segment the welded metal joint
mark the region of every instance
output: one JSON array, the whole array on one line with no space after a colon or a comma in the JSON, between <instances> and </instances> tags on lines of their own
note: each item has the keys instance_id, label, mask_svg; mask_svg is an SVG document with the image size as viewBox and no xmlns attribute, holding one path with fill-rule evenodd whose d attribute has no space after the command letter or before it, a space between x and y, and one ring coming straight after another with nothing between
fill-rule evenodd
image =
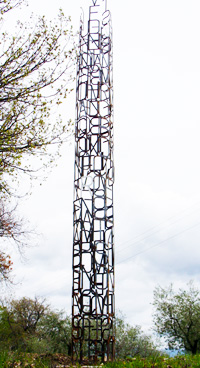
<instances>
[{"instance_id":1,"label":"welded metal joint","mask_svg":"<svg viewBox=\"0 0 200 368\"><path fill-rule=\"evenodd\" d=\"M89 8L89 17L85 35L83 29L83 19L80 27L79 52L77 70L76 105L75 144L74 210L73 259L72 315L72 340L73 360L83 362L84 358L97 362L99 358L103 361L114 359L114 286L113 213L113 190L114 176L113 153L113 91L112 68L112 36L111 17L105 0L92 0L92 4Z\"/></svg>"}]
</instances>

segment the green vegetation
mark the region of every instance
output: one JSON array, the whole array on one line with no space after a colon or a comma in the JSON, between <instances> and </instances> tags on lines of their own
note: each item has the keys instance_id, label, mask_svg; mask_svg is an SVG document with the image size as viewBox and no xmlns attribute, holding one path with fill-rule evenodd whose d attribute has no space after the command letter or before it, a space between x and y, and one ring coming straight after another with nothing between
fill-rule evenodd
<instances>
[{"instance_id":1,"label":"green vegetation","mask_svg":"<svg viewBox=\"0 0 200 368\"><path fill-rule=\"evenodd\" d=\"M191 368L200 367L200 355L193 356L189 355L185 355L183 356L179 356L172 358L165 356L150 357L146 358L136 357L127 361L121 361L119 362L117 361L113 363L108 363L106 364L106 368Z\"/></svg>"},{"instance_id":2,"label":"green vegetation","mask_svg":"<svg viewBox=\"0 0 200 368\"><path fill-rule=\"evenodd\" d=\"M33 368L52 368L70 366L71 364L69 357L61 354L37 354L9 352L0 352L0 367L3 368L19 367L22 368L28 367ZM138 357L127 360L117 361L104 364L105 368L200 368L200 355L193 356L191 355L185 355L183 356L179 356L172 358L165 356L161 356L144 358Z\"/></svg>"},{"instance_id":3,"label":"green vegetation","mask_svg":"<svg viewBox=\"0 0 200 368\"><path fill-rule=\"evenodd\" d=\"M116 359L124 359L129 356L130 357L134 357L138 355L141 357L146 357L160 354L156 346L153 342L151 336L145 335L140 326L132 326L128 323L126 323L125 318L122 313L118 313L116 317L116 340L115 349Z\"/></svg>"},{"instance_id":4,"label":"green vegetation","mask_svg":"<svg viewBox=\"0 0 200 368\"><path fill-rule=\"evenodd\" d=\"M53 20L49 21L43 16L31 15L28 22L16 21L15 29L13 23L13 15L18 7L26 6L26 0L0 0L0 129L0 238L8 238L14 240L20 251L22 246L28 242L29 231L17 213L17 201L23 193L19 193L19 180L23 180L22 174L32 178L37 178L39 170L52 166L59 155L61 144L67 141L71 132L71 121L63 121L60 112L59 107L71 90L69 84L73 79L72 67L75 59L75 50L71 23L70 18L66 18L61 10ZM9 254L5 254L1 247L0 252L0 281L4 280L9 281L12 268Z\"/></svg>"},{"instance_id":5,"label":"green vegetation","mask_svg":"<svg viewBox=\"0 0 200 368\"><path fill-rule=\"evenodd\" d=\"M57 312L52 310L44 299L38 298L32 299L23 297L25 298L1 302L0 313L0 351L16 351L24 353L51 354L57 353L71 355L71 318L65 315L61 312ZM133 357L137 355L144 357L152 355L158 355L158 351L152 341L151 337L145 335L139 326L133 327L126 323L123 315L119 314L116 319L116 359L124 359L128 356Z\"/></svg>"},{"instance_id":6,"label":"green vegetation","mask_svg":"<svg viewBox=\"0 0 200 368\"><path fill-rule=\"evenodd\" d=\"M45 301L38 298L33 299L27 298L23 298L19 300L13 300L2 303L0 311L0 352L12 351L23 353L51 354L58 353L70 355L71 339L71 321L70 317L64 316L63 312L58 312L52 311Z\"/></svg>"},{"instance_id":7,"label":"green vegetation","mask_svg":"<svg viewBox=\"0 0 200 368\"><path fill-rule=\"evenodd\" d=\"M74 48L68 43L72 36L72 30L69 19L66 18L61 10L57 17L49 22L44 16L40 17L32 16L28 24L17 21L15 34L7 32L3 25L9 23L9 14L15 11L17 5L25 4L25 0L0 0L0 18L1 32L0 55L0 126L0 171L1 193L12 195L9 177L14 178L20 172L30 174L34 169L33 165L27 165L27 158L40 155L46 156L46 148L51 144L57 144L57 148L68 136L68 122L63 122L58 113L58 106L68 94L68 85L70 77L69 69L73 62ZM49 118L51 114L55 115L53 121ZM55 154L50 161L55 160Z\"/></svg>"},{"instance_id":8,"label":"green vegetation","mask_svg":"<svg viewBox=\"0 0 200 368\"><path fill-rule=\"evenodd\" d=\"M13 368L18 367L25 368L51 368L56 367L60 365L70 365L70 361L69 357L59 354L53 354L55 355L49 354L32 354L28 353L12 352L0 352L0 367L3 368Z\"/></svg>"},{"instance_id":9,"label":"green vegetation","mask_svg":"<svg viewBox=\"0 0 200 368\"><path fill-rule=\"evenodd\" d=\"M37 177L37 172L41 167L46 167L54 163L62 143L68 139L71 129L71 122L62 121L58 108L70 90L69 83L73 78L71 74L71 66L74 62L75 50L70 19L65 17L61 9L55 20L49 21L44 17L31 17L29 23L16 22L16 29L9 33L9 15L19 6L25 5L25 0L0 0L0 31L1 35L0 50L0 184L0 239L8 238L14 240L20 250L26 234L23 221L17 216L17 204L13 205L11 201L21 195L14 184L21 174L25 174L31 177ZM164 337L170 349L185 352L187 355L179 355L174 358L161 354L150 336L145 335L140 326L132 326L126 323L123 315L118 315L116 319L116 362L104 364L108 368L156 368L179 368L200 367L200 297L199 290L190 283L188 290L174 291L172 285L168 288L156 287L154 294L154 320L155 330L158 335ZM19 367L44 368L71 365L71 318L63 313L52 310L45 300L40 298L31 299L25 297L19 300L0 301L0 368ZM12 268L12 259L0 248L0 281L9 281ZM48 150L49 146L57 148ZM54 117L52 122L50 116Z\"/></svg>"},{"instance_id":10,"label":"green vegetation","mask_svg":"<svg viewBox=\"0 0 200 368\"><path fill-rule=\"evenodd\" d=\"M165 289L159 286L155 289L154 296L154 308L155 306L154 319L155 331L161 336L163 336L168 344L169 349L185 351L187 353L197 354L200 350L200 297L199 290L193 286L193 282L188 283L188 290L183 290L181 289L177 292L174 291L172 285Z\"/></svg>"},{"instance_id":11,"label":"green vegetation","mask_svg":"<svg viewBox=\"0 0 200 368\"><path fill-rule=\"evenodd\" d=\"M199 292L190 282L188 291L180 289L178 293L174 293L172 286L167 289L156 288L154 296L154 305L156 309L154 313L155 329L159 332L159 328L163 327L160 334L165 336L167 342L170 348L178 349L186 353L173 358L163 354L153 342L152 337L145 334L139 326L132 326L126 322L123 314L118 313L116 319L116 361L107 363L105 367L112 368L126 368L136 367L153 368L157 367L172 368L179 368L200 367L200 355L198 354L199 344ZM45 299L37 298L32 299L24 297L18 300L9 300L1 301L0 312L0 367L59 367L59 365L65 366L71 364L71 318L58 311L53 311L48 304ZM198 341L196 353L191 349L189 349L184 339L185 334L189 332L187 343L192 337L191 344L192 347L192 341ZM183 335L175 335L174 332L178 333L179 329L174 326L176 321ZM174 321L173 328L171 332L171 321ZM162 319L160 313L163 313ZM85 358L87 363L87 355ZM164 299L164 306L162 303Z\"/></svg>"}]
</instances>

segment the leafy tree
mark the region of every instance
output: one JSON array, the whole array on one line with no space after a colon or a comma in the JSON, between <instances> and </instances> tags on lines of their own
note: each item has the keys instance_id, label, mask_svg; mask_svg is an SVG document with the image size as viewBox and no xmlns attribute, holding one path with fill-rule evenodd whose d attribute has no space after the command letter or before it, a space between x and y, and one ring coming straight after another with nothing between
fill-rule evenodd
<instances>
[{"instance_id":1,"label":"leafy tree","mask_svg":"<svg viewBox=\"0 0 200 368\"><path fill-rule=\"evenodd\" d=\"M24 173L32 177L37 177L37 171L54 163L62 143L68 139L71 129L71 121L63 122L59 114L59 106L70 92L69 81L73 79L71 75L74 62L75 50L70 18L66 18L61 10L56 18L48 22L45 17L31 16L29 23L16 22L15 32L9 33L10 14L19 6L24 4L25 0L0 0L0 112L0 237L13 239L19 245L24 239L23 223L16 219L16 209L15 205L11 211L8 206L8 199L17 193L13 188L13 182L19 178L19 174ZM0 252L0 275L8 280L10 268L5 260L4 254ZM50 146L56 148L48 150ZM33 162L32 157L36 157Z\"/></svg>"},{"instance_id":2,"label":"leafy tree","mask_svg":"<svg viewBox=\"0 0 200 368\"><path fill-rule=\"evenodd\" d=\"M19 300L13 300L2 303L0 310L0 350L19 350L23 352L38 353L58 353L71 355L71 318L65 315L61 312L53 311L49 306L44 299L37 298L33 299L25 297ZM150 337L144 334L139 326L133 327L126 323L123 315L121 314L116 317L116 358L121 359L138 355L142 357L146 357L150 355L154 355L159 353Z\"/></svg>"},{"instance_id":3,"label":"leafy tree","mask_svg":"<svg viewBox=\"0 0 200 368\"><path fill-rule=\"evenodd\" d=\"M177 350L182 349L193 354L200 352L200 318L199 320L200 312L200 293L198 289L194 287L192 280L188 285L188 290L179 289L178 293L174 291L172 283L167 289L158 286L154 292L154 301L153 303L155 308L154 317L155 329L157 333L165 338L168 343L169 349L173 349Z\"/></svg>"},{"instance_id":4,"label":"leafy tree","mask_svg":"<svg viewBox=\"0 0 200 368\"><path fill-rule=\"evenodd\" d=\"M140 326L136 326L134 327L129 324L125 322L124 316L120 312L116 319L116 347L115 345L116 357L118 359L123 359L127 357L134 357L138 355L142 357L146 357L151 355L158 354L158 351L150 336L145 335L142 331Z\"/></svg>"},{"instance_id":5,"label":"leafy tree","mask_svg":"<svg viewBox=\"0 0 200 368\"><path fill-rule=\"evenodd\" d=\"M48 345L46 351L50 351L52 353L61 353L71 355L71 318L68 316L64 316L63 312L49 311L41 320L39 324L38 329L41 341L46 341Z\"/></svg>"},{"instance_id":6,"label":"leafy tree","mask_svg":"<svg viewBox=\"0 0 200 368\"><path fill-rule=\"evenodd\" d=\"M2 334L2 341L5 341L6 335L3 339L4 325L9 326L10 336L10 349L27 349L27 342L31 336L36 336L37 332L37 325L39 321L43 316L48 307L44 303L44 301L40 301L37 297L33 300L25 297L20 300L12 300L2 305L1 323L0 330ZM7 333L8 331L7 327L6 329Z\"/></svg>"},{"instance_id":7,"label":"leafy tree","mask_svg":"<svg viewBox=\"0 0 200 368\"><path fill-rule=\"evenodd\" d=\"M36 19L32 19L32 23L26 24L18 22L16 35L10 35L6 30L1 33L0 54L0 172L1 192L9 193L8 176L16 176L18 171L25 172L30 174L33 170L21 159L40 154L45 154L47 146L51 144L59 144L66 140L68 134L69 123L63 123L60 116L55 117L54 123L50 124L50 113L56 112L52 108L58 105L67 97L69 77L69 68L72 63L74 52L74 48L69 46L69 39L72 35L70 20L65 18L61 10L58 16L54 21L47 22L44 16ZM0 3L0 11L6 18L5 9L12 11L14 5L20 1L5 0Z\"/></svg>"},{"instance_id":8,"label":"leafy tree","mask_svg":"<svg viewBox=\"0 0 200 368\"><path fill-rule=\"evenodd\" d=\"M19 300L12 300L9 302L3 303L0 312L0 350L10 349L11 350L20 350L25 352L42 353L63 353L67 354L70 353L71 341L71 322L69 317L64 317L63 313L52 311L45 301L46 300L37 298L33 299L25 297Z\"/></svg>"},{"instance_id":9,"label":"leafy tree","mask_svg":"<svg viewBox=\"0 0 200 368\"><path fill-rule=\"evenodd\" d=\"M37 297L33 300L32 299L23 297L21 300L12 300L10 303L10 314L11 318L10 319L11 323L18 325L25 332L29 334L34 334L36 331L37 325L39 321L44 315L48 307L44 305L44 300L40 301Z\"/></svg>"}]
</instances>

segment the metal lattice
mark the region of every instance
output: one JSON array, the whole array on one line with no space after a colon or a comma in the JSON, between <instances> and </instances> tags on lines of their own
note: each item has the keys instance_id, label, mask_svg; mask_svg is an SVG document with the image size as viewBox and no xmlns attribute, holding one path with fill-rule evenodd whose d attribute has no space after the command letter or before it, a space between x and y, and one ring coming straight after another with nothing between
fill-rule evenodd
<instances>
[{"instance_id":1,"label":"metal lattice","mask_svg":"<svg viewBox=\"0 0 200 368\"><path fill-rule=\"evenodd\" d=\"M113 240L113 187L114 177L113 154L113 93L112 70L112 38L111 17L105 0L92 0L93 5L89 7L88 33L84 34L83 21L81 21L79 46L79 54L77 72L76 118L75 137L74 222L73 255L72 329L73 360L82 362L86 356L90 361L105 360L112 360L114 356L114 263Z\"/></svg>"}]
</instances>

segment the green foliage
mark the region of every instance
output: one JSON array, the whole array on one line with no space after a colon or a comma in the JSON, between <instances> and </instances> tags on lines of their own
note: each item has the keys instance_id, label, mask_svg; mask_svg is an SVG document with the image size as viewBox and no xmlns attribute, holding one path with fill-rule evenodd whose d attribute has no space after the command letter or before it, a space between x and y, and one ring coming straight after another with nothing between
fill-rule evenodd
<instances>
[{"instance_id":1,"label":"green foliage","mask_svg":"<svg viewBox=\"0 0 200 368\"><path fill-rule=\"evenodd\" d=\"M200 355L193 356L189 355L180 355L182 356L177 356L173 358L168 356L161 356L153 357L149 356L148 358L135 357L135 358L124 361L117 361L112 363L108 363L104 366L107 368L199 368L200 366Z\"/></svg>"},{"instance_id":2,"label":"green foliage","mask_svg":"<svg viewBox=\"0 0 200 368\"><path fill-rule=\"evenodd\" d=\"M116 318L116 343L115 347L116 355L116 359L123 359L127 357L134 357L139 354L141 357L146 357L152 355L157 355L158 351L150 336L145 335L142 331L140 326L133 327L125 322L124 316L120 313Z\"/></svg>"},{"instance_id":3,"label":"green foliage","mask_svg":"<svg viewBox=\"0 0 200 368\"><path fill-rule=\"evenodd\" d=\"M31 15L28 23L17 21L14 29L13 20L10 16L19 5L25 5L25 0L0 0L0 237L13 239L19 247L27 243L28 230L24 230L24 224L16 215L16 207L11 208L8 204L8 200L14 196L22 194L17 193L18 187L14 184L19 177L19 173L26 174L33 178L37 178L38 169L51 167L59 155L61 144L66 141L71 133L71 121L63 121L59 113L59 106L71 91L69 84L73 79L73 67L75 59L75 51L74 40L70 18L66 18L61 10L54 20L49 21L43 16L38 17ZM0 279L9 281L11 268L7 267L8 256L0 252ZM8 32L11 27L12 31Z\"/></svg>"},{"instance_id":4,"label":"green foliage","mask_svg":"<svg viewBox=\"0 0 200 368\"><path fill-rule=\"evenodd\" d=\"M20 5L23 1L24 0L0 0L0 14L2 15L12 9Z\"/></svg>"},{"instance_id":5,"label":"green foliage","mask_svg":"<svg viewBox=\"0 0 200 368\"><path fill-rule=\"evenodd\" d=\"M71 350L71 318L68 316L65 317L62 312L57 312L49 311L41 320L38 326L38 332L40 336L41 341L47 343L47 348L43 350L43 352L48 351L52 353L61 353L70 354Z\"/></svg>"},{"instance_id":6,"label":"green foliage","mask_svg":"<svg viewBox=\"0 0 200 368\"><path fill-rule=\"evenodd\" d=\"M0 337L1 335L0 344L0 350L4 350L6 345L10 350L26 350L28 341L30 336L35 336L36 334L37 323L43 315L45 310L45 306L36 298L33 300L26 298L22 298L20 301L13 300L2 306L1 310L0 319Z\"/></svg>"},{"instance_id":7,"label":"green foliage","mask_svg":"<svg viewBox=\"0 0 200 368\"><path fill-rule=\"evenodd\" d=\"M3 351L5 352L0 352L0 367L3 368L12 368L16 367L27 368L52 368L53 366L52 364L53 358L51 355L45 354L37 355L39 354L32 354L17 352L12 352Z\"/></svg>"},{"instance_id":8,"label":"green foliage","mask_svg":"<svg viewBox=\"0 0 200 368\"><path fill-rule=\"evenodd\" d=\"M71 340L71 323L69 317L65 317L63 313L51 311L49 307L45 302L45 300L40 300L36 298L33 300L29 298L22 298L22 299L9 301L1 307L0 314L0 351L4 351L6 349L24 352L35 353L41 354L42 353L63 353L67 354L70 352Z\"/></svg>"},{"instance_id":9,"label":"green foliage","mask_svg":"<svg viewBox=\"0 0 200 368\"><path fill-rule=\"evenodd\" d=\"M72 28L70 24L70 19L65 17L61 10L58 17L52 21L47 21L44 16L36 18L32 16L28 24L19 22L17 24L16 34L9 34L7 30L1 32L0 53L0 171L1 192L9 193L8 177L16 177L18 170L23 171L30 174L32 170L29 165L25 165L23 159L38 154L46 154L46 147L52 144L60 144L67 139L69 130L69 123L63 122L60 117L55 115L53 124L50 123L50 114L55 113L54 108L59 105L68 94L69 70L75 56L73 43L69 44L69 40L72 39ZM0 1L0 11L5 21L9 22L9 11L24 1L4 0ZM55 158L51 158L48 164Z\"/></svg>"},{"instance_id":10,"label":"green foliage","mask_svg":"<svg viewBox=\"0 0 200 368\"><path fill-rule=\"evenodd\" d=\"M127 360L111 362L104 364L105 368L200 368L200 356L198 355L194 356L188 355L183 356L179 356L172 358L166 356L152 357L145 358L137 357ZM57 354L39 354L16 353L0 352L0 367L3 368L19 367L23 368L27 367L34 368L49 368L65 366L71 366L69 358L65 356Z\"/></svg>"},{"instance_id":11,"label":"green foliage","mask_svg":"<svg viewBox=\"0 0 200 368\"><path fill-rule=\"evenodd\" d=\"M5 366L5 368L8 367L9 357L9 355L7 351L5 350L1 352L0 353L0 367L4 368Z\"/></svg>"},{"instance_id":12,"label":"green foliage","mask_svg":"<svg viewBox=\"0 0 200 368\"><path fill-rule=\"evenodd\" d=\"M9 322L7 318L7 310L5 307L1 307L0 310L0 351L6 351L10 345L11 345L13 336L12 337L12 332L10 328Z\"/></svg>"},{"instance_id":13,"label":"green foliage","mask_svg":"<svg viewBox=\"0 0 200 368\"><path fill-rule=\"evenodd\" d=\"M53 354L57 353L71 355L71 318L66 316L61 312L56 312L50 309L45 300L37 298L33 299L23 297L21 300L12 300L3 304L0 310L0 351L6 350L42 354L46 353ZM116 320L116 359L123 359L128 356L133 357L137 355L144 357L151 355L157 356L158 352L150 337L145 335L138 326L132 327L124 321L123 315L119 315Z\"/></svg>"},{"instance_id":14,"label":"green foliage","mask_svg":"<svg viewBox=\"0 0 200 368\"><path fill-rule=\"evenodd\" d=\"M158 334L165 337L170 349L183 349L187 352L194 354L200 351L200 295L199 290L195 288L191 281L188 285L188 290L179 289L177 293L174 291L172 285L165 289L159 286L154 290L154 305L155 309L154 316L155 329Z\"/></svg>"}]
</instances>

